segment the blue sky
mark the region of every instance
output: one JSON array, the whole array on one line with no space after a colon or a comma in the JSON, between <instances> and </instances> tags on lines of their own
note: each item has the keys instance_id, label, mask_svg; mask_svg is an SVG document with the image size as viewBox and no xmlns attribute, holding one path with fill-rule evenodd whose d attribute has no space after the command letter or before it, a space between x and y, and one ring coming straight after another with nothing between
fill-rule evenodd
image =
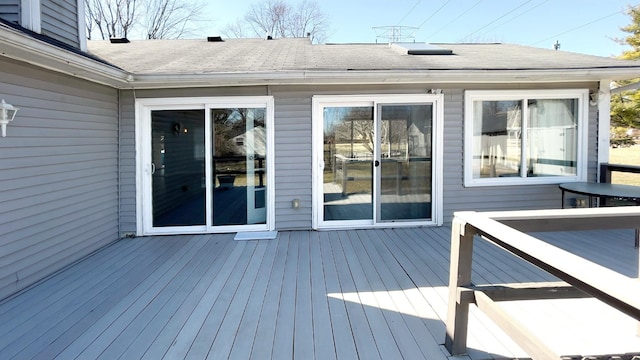
<instances>
[{"instance_id":1,"label":"blue sky","mask_svg":"<svg viewBox=\"0 0 640 360\"><path fill-rule=\"evenodd\" d=\"M377 39L373 27L400 25L419 28L413 31L416 42L446 43L451 42L503 42L549 48L558 40L562 50L604 56L616 56L627 48L614 42L611 38L620 38L626 35L618 29L630 23L630 17L624 13L627 5L638 5L640 1L618 0L368 0L316 0L330 22L330 34L326 42L346 43L355 42L386 42L383 38ZM227 23L242 17L250 6L260 0L209 1L206 12L207 24L202 30L207 35L218 35ZM292 5L299 0L289 0Z\"/></svg>"}]
</instances>

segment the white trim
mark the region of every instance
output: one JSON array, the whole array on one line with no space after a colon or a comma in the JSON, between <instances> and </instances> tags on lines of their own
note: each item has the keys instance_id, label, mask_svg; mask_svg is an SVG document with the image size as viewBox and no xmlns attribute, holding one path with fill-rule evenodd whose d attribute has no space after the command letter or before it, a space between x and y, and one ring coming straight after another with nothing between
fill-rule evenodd
<instances>
[{"instance_id":1,"label":"white trim","mask_svg":"<svg viewBox=\"0 0 640 360\"><path fill-rule=\"evenodd\" d=\"M444 94L372 94L370 95L316 95L312 97L312 228L324 230L338 229L403 227L433 225L441 225L443 221L443 139L444 117ZM411 104L429 103L433 104L432 165L432 208L431 221L413 221L377 222L376 210L377 206L376 201L378 192L374 190L373 198L373 205L374 211L372 219L345 221L326 221L322 220L323 208L323 171L324 165L321 156L324 141L323 116L323 108L335 106L371 106L374 110L374 122L377 117L377 111L378 105ZM378 180L374 172L373 181L374 189L379 187ZM380 159L379 150L376 146L375 158Z\"/></svg>"},{"instance_id":2,"label":"white trim","mask_svg":"<svg viewBox=\"0 0 640 360\"><path fill-rule=\"evenodd\" d=\"M21 0L21 25L26 28L37 33L41 33L41 11L40 0Z\"/></svg>"},{"instance_id":3,"label":"white trim","mask_svg":"<svg viewBox=\"0 0 640 360\"><path fill-rule=\"evenodd\" d=\"M77 0L77 16L78 36L79 48L83 51L87 51L87 34L86 23L85 10L86 12L85 5L85 0Z\"/></svg>"},{"instance_id":4,"label":"white trim","mask_svg":"<svg viewBox=\"0 0 640 360\"><path fill-rule=\"evenodd\" d=\"M432 217L438 226L442 225L444 221L444 213L443 209L444 203L444 120L444 94L435 95L435 114L433 122L433 140L432 149L433 153L432 160L432 194L433 198L436 203L433 209Z\"/></svg>"},{"instance_id":5,"label":"white trim","mask_svg":"<svg viewBox=\"0 0 640 360\"><path fill-rule=\"evenodd\" d=\"M272 96L235 96L231 97L200 97L158 98L136 99L136 119L135 123L136 135L136 183L137 235L193 234L204 233L216 233L246 231L271 231L275 229L275 179L274 100ZM267 182L266 194L267 218L265 224L224 226L215 226L209 223L211 217L207 216L207 225L199 226L187 226L155 228L152 226L151 181L150 177L151 165L150 161L151 155L150 131L151 123L151 110L205 109L205 121L206 133L210 134L210 109L226 107L266 108L267 162ZM205 171L208 179L212 177L211 166L211 151L205 151ZM211 214L211 205L210 196L212 188L209 180L207 184L206 199L207 214ZM205 139L205 145L211 146L208 134Z\"/></svg>"},{"instance_id":6,"label":"white trim","mask_svg":"<svg viewBox=\"0 0 640 360\"><path fill-rule=\"evenodd\" d=\"M611 106L611 91L610 89L611 81L607 80L602 80L599 84L597 110L598 108L598 139L597 137L598 145L598 165L604 163L609 163L610 135L610 128L611 122L610 118ZM600 173L600 167L599 165L597 170L599 179Z\"/></svg>"},{"instance_id":7,"label":"white trim","mask_svg":"<svg viewBox=\"0 0 640 360\"><path fill-rule=\"evenodd\" d=\"M587 175L588 124L589 104L589 94L587 89L563 89L559 90L465 90L464 129L464 187L521 185L534 184L555 184L574 181L586 181ZM474 113L473 102L479 100L519 100L523 101L529 99L560 99L563 98L571 98L578 99L579 103L577 146L577 174L572 176L523 177L483 178L476 180L473 176L473 117ZM527 118L528 107L524 106L523 111L523 119Z\"/></svg>"}]
</instances>

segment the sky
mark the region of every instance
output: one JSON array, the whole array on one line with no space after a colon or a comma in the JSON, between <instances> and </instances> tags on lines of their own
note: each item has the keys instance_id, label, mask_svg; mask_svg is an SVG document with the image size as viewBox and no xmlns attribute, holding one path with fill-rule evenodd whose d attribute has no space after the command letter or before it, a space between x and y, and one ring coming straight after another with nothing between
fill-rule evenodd
<instances>
[{"instance_id":1,"label":"sky","mask_svg":"<svg viewBox=\"0 0 640 360\"><path fill-rule=\"evenodd\" d=\"M413 35L405 41L436 43L484 42L512 43L552 49L557 40L560 45L560 50L602 56L617 56L630 47L618 44L613 39L627 36L619 28L629 24L631 19L625 12L627 5L639 5L640 0L368 0L315 0L328 19L330 30L326 43L362 43L389 42L384 37L385 29L373 29L380 27L403 26L402 34ZM249 8L261 0L209 0L202 15L206 18L200 31L203 36L222 35L221 31L227 24L243 17ZM287 0L291 4L296 4L302 0Z\"/></svg>"}]
</instances>

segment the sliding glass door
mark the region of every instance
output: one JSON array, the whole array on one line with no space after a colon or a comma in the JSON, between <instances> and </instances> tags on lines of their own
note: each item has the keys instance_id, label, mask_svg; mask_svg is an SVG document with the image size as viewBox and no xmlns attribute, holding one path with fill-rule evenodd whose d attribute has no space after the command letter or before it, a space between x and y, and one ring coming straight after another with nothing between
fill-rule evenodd
<instances>
[{"instance_id":1,"label":"sliding glass door","mask_svg":"<svg viewBox=\"0 0 640 360\"><path fill-rule=\"evenodd\" d=\"M206 225L205 159L204 110L198 109L188 110L163 110L151 111L151 150L152 164L151 175L153 214L152 222L154 227Z\"/></svg>"},{"instance_id":2,"label":"sliding glass door","mask_svg":"<svg viewBox=\"0 0 640 360\"><path fill-rule=\"evenodd\" d=\"M434 153L435 123L438 106L438 96L395 96L373 97L371 101L346 96L342 97L314 97L314 115L317 119L314 151L318 170L314 176L314 186L316 194L314 225L319 228L371 226L388 226L388 223L419 224L436 222L434 195Z\"/></svg>"},{"instance_id":3,"label":"sliding glass door","mask_svg":"<svg viewBox=\"0 0 640 360\"><path fill-rule=\"evenodd\" d=\"M373 215L373 146L372 142L374 129L373 108L369 106L356 106L334 107L327 106L323 110L324 133L323 144L324 169L323 174L323 217L326 221L349 220L371 220Z\"/></svg>"},{"instance_id":4,"label":"sliding glass door","mask_svg":"<svg viewBox=\"0 0 640 360\"><path fill-rule=\"evenodd\" d=\"M168 233L199 233L225 231L266 230L273 228L272 213L269 208L275 201L269 201L272 175L270 170L273 162L270 152L272 146L270 124L272 120L272 98L231 98L204 98L201 104L181 104L189 99L161 99L139 100L138 113L140 119L140 138L142 149L139 159L142 188L140 198L143 229L143 234ZM162 100L175 105L157 105Z\"/></svg>"},{"instance_id":5,"label":"sliding glass door","mask_svg":"<svg viewBox=\"0 0 640 360\"><path fill-rule=\"evenodd\" d=\"M233 108L211 109L213 122L212 131L213 146L212 153L212 167L214 179L213 197L213 225L220 226L229 225L266 224L266 144L265 109Z\"/></svg>"},{"instance_id":6,"label":"sliding glass door","mask_svg":"<svg viewBox=\"0 0 640 360\"><path fill-rule=\"evenodd\" d=\"M406 105L379 105L380 151L381 155L379 177L379 222L391 222L403 220L430 220L432 216L432 183L433 104L408 104Z\"/></svg>"}]
</instances>

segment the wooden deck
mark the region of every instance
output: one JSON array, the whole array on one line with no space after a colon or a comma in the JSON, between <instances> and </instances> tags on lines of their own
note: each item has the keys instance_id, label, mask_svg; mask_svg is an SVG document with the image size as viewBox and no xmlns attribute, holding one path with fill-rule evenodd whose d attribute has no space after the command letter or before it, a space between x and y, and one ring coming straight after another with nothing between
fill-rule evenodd
<instances>
[{"instance_id":1,"label":"wooden deck","mask_svg":"<svg viewBox=\"0 0 640 360\"><path fill-rule=\"evenodd\" d=\"M0 303L0 359L183 359L447 359L444 347L450 232L447 227L382 230L280 232L276 240L233 241L233 234L153 237L121 240L16 296ZM559 353L567 356L640 353L636 322L590 299L506 303L503 308L529 325ZM548 241L633 278L638 274L638 253L633 247L633 231L606 231L543 234ZM556 280L481 240L475 242L474 281L483 284ZM482 359L527 357L509 338L479 312L472 310L469 337L469 359Z\"/></svg>"}]
</instances>

